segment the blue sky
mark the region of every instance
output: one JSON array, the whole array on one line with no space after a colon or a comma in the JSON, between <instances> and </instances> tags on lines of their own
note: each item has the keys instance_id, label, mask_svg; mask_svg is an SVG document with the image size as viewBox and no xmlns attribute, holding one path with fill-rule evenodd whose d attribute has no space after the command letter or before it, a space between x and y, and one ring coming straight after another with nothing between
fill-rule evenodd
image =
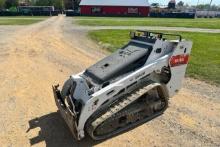
<instances>
[{"instance_id":1,"label":"blue sky","mask_svg":"<svg viewBox=\"0 0 220 147\"><path fill-rule=\"evenodd\" d=\"M164 5L168 4L169 0L149 0L150 3L159 3L163 5ZM188 3L190 5L196 5L198 1L198 0L182 0L184 3ZM210 3L210 0L199 0L199 3L199 4L203 4ZM220 0L213 0L212 4L220 5ZM179 2L180 0L176 0L176 2Z\"/></svg>"}]
</instances>

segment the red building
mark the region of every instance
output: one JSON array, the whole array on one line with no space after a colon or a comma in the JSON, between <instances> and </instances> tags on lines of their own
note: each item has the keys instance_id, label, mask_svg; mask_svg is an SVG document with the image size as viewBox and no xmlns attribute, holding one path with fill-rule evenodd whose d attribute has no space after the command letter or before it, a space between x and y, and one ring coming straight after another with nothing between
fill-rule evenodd
<instances>
[{"instance_id":1,"label":"red building","mask_svg":"<svg viewBox=\"0 0 220 147\"><path fill-rule=\"evenodd\" d=\"M81 0L80 7L80 9L81 15L96 16L148 16L150 7L148 1L149 0Z\"/></svg>"}]
</instances>

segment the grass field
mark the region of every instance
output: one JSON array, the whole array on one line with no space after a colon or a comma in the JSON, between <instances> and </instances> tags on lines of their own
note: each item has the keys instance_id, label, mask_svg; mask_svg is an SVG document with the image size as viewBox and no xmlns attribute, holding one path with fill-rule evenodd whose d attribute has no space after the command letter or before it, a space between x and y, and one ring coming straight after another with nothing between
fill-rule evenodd
<instances>
[{"instance_id":1,"label":"grass field","mask_svg":"<svg viewBox=\"0 0 220 147\"><path fill-rule=\"evenodd\" d=\"M181 27L200 28L219 29L220 29L220 19L216 18L210 19L203 18L191 19L185 19L165 18L130 18L122 17L124 18L112 17L77 17L75 18L74 18L79 25L98 26L157 26L176 27Z\"/></svg>"},{"instance_id":2,"label":"grass field","mask_svg":"<svg viewBox=\"0 0 220 147\"><path fill-rule=\"evenodd\" d=\"M37 16L32 17L26 16L28 17L22 16L18 16L16 17L0 17L0 25L27 25L39 22L46 19L47 18L49 17L37 17L39 16L35 17Z\"/></svg>"},{"instance_id":3,"label":"grass field","mask_svg":"<svg viewBox=\"0 0 220 147\"><path fill-rule=\"evenodd\" d=\"M189 65L187 71L187 75L194 78L200 79L211 82L211 83L220 84L220 34L198 33L193 33L179 32L177 33L182 34L184 38L188 39L193 41L193 47ZM119 48L123 45L126 44L129 39L129 31L127 30L102 30L98 31L93 31L89 32L89 37L90 37L94 40L103 45L112 52Z\"/></svg>"}]
</instances>

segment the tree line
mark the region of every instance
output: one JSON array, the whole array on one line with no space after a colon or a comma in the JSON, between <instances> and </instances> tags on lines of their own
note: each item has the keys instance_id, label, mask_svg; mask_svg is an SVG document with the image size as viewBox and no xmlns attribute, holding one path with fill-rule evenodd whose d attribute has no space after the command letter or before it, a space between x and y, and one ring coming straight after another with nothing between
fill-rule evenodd
<instances>
[{"instance_id":1,"label":"tree line","mask_svg":"<svg viewBox=\"0 0 220 147\"><path fill-rule=\"evenodd\" d=\"M17 6L19 1L17 0L0 0L0 9L5 9L3 8L7 9L11 8L9 7Z\"/></svg>"},{"instance_id":2,"label":"tree line","mask_svg":"<svg viewBox=\"0 0 220 147\"><path fill-rule=\"evenodd\" d=\"M220 11L220 5L211 5L210 7L210 4L201 4L194 6L189 6L186 2L186 5L183 1L179 1L177 4L178 7L181 7L190 8L190 7L195 9L198 10L207 10L216 11Z\"/></svg>"},{"instance_id":3,"label":"tree line","mask_svg":"<svg viewBox=\"0 0 220 147\"><path fill-rule=\"evenodd\" d=\"M10 8L24 5L33 6L54 6L56 10L57 9L62 9L64 8L66 3L68 2L66 1L75 1L73 0L0 0L0 10L3 9L10 9Z\"/></svg>"}]
</instances>

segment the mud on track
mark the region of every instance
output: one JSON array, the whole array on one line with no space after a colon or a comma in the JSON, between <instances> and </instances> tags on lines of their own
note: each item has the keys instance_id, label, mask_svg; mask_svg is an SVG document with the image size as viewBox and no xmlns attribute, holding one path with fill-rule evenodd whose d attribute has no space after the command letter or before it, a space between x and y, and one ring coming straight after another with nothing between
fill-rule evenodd
<instances>
[{"instance_id":1,"label":"mud on track","mask_svg":"<svg viewBox=\"0 0 220 147\"><path fill-rule=\"evenodd\" d=\"M13 28L0 26L0 91L1 95L0 100L0 146L50 146L63 146L67 147L72 146L78 147L79 146L178 146L220 146L220 88L206 84L196 80L186 79L184 83L184 87L179 94L170 100L170 106L163 116L160 117L131 131L103 142L96 142L86 138L80 143L74 141L67 127L58 113L52 96L51 85L57 83L61 83L70 75L79 72L95 62L99 59L105 56L106 52L99 50L98 46L86 38L86 32L76 28L77 26L72 25L72 20L63 16L49 18L45 21L25 27Z\"/></svg>"}]
</instances>

